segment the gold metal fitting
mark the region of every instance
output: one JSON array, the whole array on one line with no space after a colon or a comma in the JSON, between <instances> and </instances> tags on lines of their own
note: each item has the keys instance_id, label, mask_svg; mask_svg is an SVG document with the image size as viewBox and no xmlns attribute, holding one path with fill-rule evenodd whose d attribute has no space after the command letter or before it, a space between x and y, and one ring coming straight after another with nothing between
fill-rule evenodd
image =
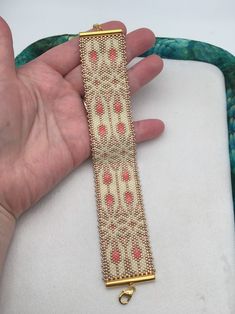
<instances>
[{"instance_id":1,"label":"gold metal fitting","mask_svg":"<svg viewBox=\"0 0 235 314\"><path fill-rule=\"evenodd\" d=\"M136 277L119 279L114 280L106 281L106 287L110 287L127 284L128 285L129 285L126 289L122 290L119 296L119 302L124 305L128 304L133 295L133 294L136 290L134 284L139 282L150 281L155 279L155 274L150 274L152 275L144 275Z\"/></svg>"},{"instance_id":2,"label":"gold metal fitting","mask_svg":"<svg viewBox=\"0 0 235 314\"><path fill-rule=\"evenodd\" d=\"M105 282L107 288L108 287L109 287L121 285L134 283L141 282L150 281L155 279L155 274L150 274L148 275L143 275L135 277L130 277L119 279L113 280L109 280Z\"/></svg>"},{"instance_id":3,"label":"gold metal fitting","mask_svg":"<svg viewBox=\"0 0 235 314\"><path fill-rule=\"evenodd\" d=\"M129 287L125 288L127 289L122 290L119 296L119 302L123 305L124 305L128 304L131 299L133 295L136 290L135 286L133 286L132 282L131 284L130 282Z\"/></svg>"},{"instance_id":4,"label":"gold metal fitting","mask_svg":"<svg viewBox=\"0 0 235 314\"><path fill-rule=\"evenodd\" d=\"M90 36L107 35L119 33L123 33L122 29L103 30L100 24L94 24L92 30L90 31L84 32L80 32L79 35L80 37L89 36Z\"/></svg>"},{"instance_id":5,"label":"gold metal fitting","mask_svg":"<svg viewBox=\"0 0 235 314\"><path fill-rule=\"evenodd\" d=\"M93 25L93 30L98 31L102 31L103 30L100 24L97 23Z\"/></svg>"}]
</instances>

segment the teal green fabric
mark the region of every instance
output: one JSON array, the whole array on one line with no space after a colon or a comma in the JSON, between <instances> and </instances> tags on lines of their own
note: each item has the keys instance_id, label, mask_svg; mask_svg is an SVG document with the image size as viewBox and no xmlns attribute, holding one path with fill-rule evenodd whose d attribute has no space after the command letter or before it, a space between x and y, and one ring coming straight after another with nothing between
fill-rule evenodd
<instances>
[{"instance_id":1,"label":"teal green fabric","mask_svg":"<svg viewBox=\"0 0 235 314\"><path fill-rule=\"evenodd\" d=\"M212 64L218 67L222 72L224 76L227 104L225 104L227 109L227 114L229 149L232 187L233 195L233 203L235 209L235 56L220 48L210 44L203 42L191 40L174 38L164 38L160 37L156 41L153 47L140 56L145 57L152 54L156 54L167 59L200 61ZM63 35L54 36L42 39L32 44L22 51L15 59L16 66L19 67L28 62L34 59L46 51L77 36L72 34L65 34Z\"/></svg>"}]
</instances>

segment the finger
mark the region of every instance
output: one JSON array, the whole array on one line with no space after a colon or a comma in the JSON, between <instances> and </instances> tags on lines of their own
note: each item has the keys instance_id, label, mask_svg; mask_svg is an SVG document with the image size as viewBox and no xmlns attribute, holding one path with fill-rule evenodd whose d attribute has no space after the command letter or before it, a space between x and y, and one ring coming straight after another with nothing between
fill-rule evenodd
<instances>
[{"instance_id":1,"label":"finger","mask_svg":"<svg viewBox=\"0 0 235 314\"><path fill-rule=\"evenodd\" d=\"M79 36L67 42L49 50L36 59L46 63L63 76L68 73L80 63L79 40ZM111 21L106 23L101 24L102 29L106 30L111 29L121 28L125 34L126 32L126 27L122 22L118 21Z\"/></svg>"},{"instance_id":2,"label":"finger","mask_svg":"<svg viewBox=\"0 0 235 314\"><path fill-rule=\"evenodd\" d=\"M163 62L161 58L159 56L155 55L151 55L143 59L129 69L128 73L130 88L131 94L133 94L139 90L142 87L149 82L158 75L161 71L163 67Z\"/></svg>"},{"instance_id":3,"label":"finger","mask_svg":"<svg viewBox=\"0 0 235 314\"><path fill-rule=\"evenodd\" d=\"M157 119L149 119L145 120L135 121L134 123L135 135L137 144L138 143L156 138L160 136L164 130L165 129L165 125L164 124L161 120Z\"/></svg>"},{"instance_id":4,"label":"finger","mask_svg":"<svg viewBox=\"0 0 235 314\"><path fill-rule=\"evenodd\" d=\"M10 29L8 25L2 17L0 17L0 76L1 74L0 79L6 78L10 75L11 75L15 74L15 70L14 55L12 37Z\"/></svg>"},{"instance_id":5,"label":"finger","mask_svg":"<svg viewBox=\"0 0 235 314\"><path fill-rule=\"evenodd\" d=\"M130 33L126 36L127 56L127 60L128 62L132 60L134 58L140 55L150 48L151 48L153 44L155 41L155 36L152 32L152 31L148 29L143 28L134 31ZM83 88L81 72L81 66L79 65L70 72L65 77L82 96L84 92ZM160 64L161 60L158 56L159 61L158 62ZM143 68L143 66L140 67ZM147 71L146 74L148 74Z\"/></svg>"},{"instance_id":6,"label":"finger","mask_svg":"<svg viewBox=\"0 0 235 314\"><path fill-rule=\"evenodd\" d=\"M150 29L146 28L140 28L129 33L126 37L126 41L127 51L126 50L127 56L127 61L129 62L134 58L140 55L152 47L155 42L156 39L154 34Z\"/></svg>"}]
</instances>

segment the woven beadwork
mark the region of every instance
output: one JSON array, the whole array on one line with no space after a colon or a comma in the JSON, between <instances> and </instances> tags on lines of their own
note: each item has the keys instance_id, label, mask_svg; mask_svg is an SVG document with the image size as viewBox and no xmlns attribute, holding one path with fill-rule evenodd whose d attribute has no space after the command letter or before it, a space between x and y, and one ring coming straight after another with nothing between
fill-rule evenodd
<instances>
[{"instance_id":1,"label":"woven beadwork","mask_svg":"<svg viewBox=\"0 0 235 314\"><path fill-rule=\"evenodd\" d=\"M113 280L151 274L155 273L147 229L136 162L136 148L133 123L130 108L130 95L127 71L127 65L125 39L125 34L115 34L80 37L80 47L83 79L85 91L85 101L87 109L91 144L95 182L100 243L103 277L105 282Z\"/></svg>"}]
</instances>

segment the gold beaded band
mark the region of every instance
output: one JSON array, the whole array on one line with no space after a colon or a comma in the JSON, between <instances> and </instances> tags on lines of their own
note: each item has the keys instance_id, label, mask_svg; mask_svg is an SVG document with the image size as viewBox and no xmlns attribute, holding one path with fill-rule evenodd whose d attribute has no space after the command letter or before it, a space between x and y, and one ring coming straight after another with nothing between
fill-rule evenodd
<instances>
[{"instance_id":1,"label":"gold beaded band","mask_svg":"<svg viewBox=\"0 0 235 314\"><path fill-rule=\"evenodd\" d=\"M80 50L82 71L85 93L85 101L87 110L95 181L99 231L103 278L107 286L152 280L155 278L155 273L143 205L136 161L136 144L130 106L130 95L128 79L125 36L121 30L115 30L103 31L99 29L91 32L80 33Z\"/></svg>"}]
</instances>

